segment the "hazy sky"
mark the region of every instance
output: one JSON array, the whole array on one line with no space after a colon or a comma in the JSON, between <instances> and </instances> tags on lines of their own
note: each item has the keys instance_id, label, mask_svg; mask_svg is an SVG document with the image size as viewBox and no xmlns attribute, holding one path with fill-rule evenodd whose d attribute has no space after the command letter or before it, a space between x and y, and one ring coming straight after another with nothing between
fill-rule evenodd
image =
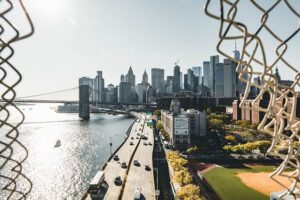
<instances>
[{"instance_id":1,"label":"hazy sky","mask_svg":"<svg viewBox=\"0 0 300 200\"><path fill-rule=\"evenodd\" d=\"M174 64L179 58L181 69L185 74L187 69L193 66L202 66L203 60L209 60L209 56L217 54L215 48L217 41L219 23L204 14L204 6L207 0L25 0L26 4L35 26L36 33L29 39L14 44L16 52L13 62L23 74L23 80L17 88L18 96L24 96L69 88L78 86L78 78L83 76L94 77L97 70L102 70L105 80L105 86L110 83L119 84L120 75L127 73L129 66L132 66L137 82L141 82L143 72L146 68L150 80L150 68L155 67L165 68L165 75L172 75ZM274 28L284 35L290 34L292 29L299 26L299 19L287 14L287 9L280 7L272 17ZM248 9L249 4L243 2L244 11L240 18L248 21L253 27L257 27L255 23L261 19L258 13ZM300 50L299 35L293 42L292 53L288 54L289 60L299 68L299 63L296 57ZM283 78L292 78L293 74L278 66ZM225 45L229 52L234 49L234 42ZM300 1L295 2L296 9L300 10ZM67 95L75 97L76 92ZM238 49L242 43L237 42ZM272 41L266 41L271 45Z\"/></svg>"}]
</instances>

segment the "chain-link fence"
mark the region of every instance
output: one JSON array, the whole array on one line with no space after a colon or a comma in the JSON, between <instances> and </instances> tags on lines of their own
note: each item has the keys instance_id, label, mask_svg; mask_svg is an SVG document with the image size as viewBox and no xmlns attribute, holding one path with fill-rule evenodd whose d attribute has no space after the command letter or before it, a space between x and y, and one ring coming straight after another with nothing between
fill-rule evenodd
<instances>
[{"instance_id":1,"label":"chain-link fence","mask_svg":"<svg viewBox=\"0 0 300 200\"><path fill-rule=\"evenodd\" d=\"M244 82L246 86L245 92L241 100L240 106L253 111L258 111L264 113L264 117L260 123L258 129L273 136L272 144L267 153L277 156L283 160L282 164L269 176L275 181L287 189L280 196L287 194L299 195L299 190L297 184L300 178L299 145L299 136L300 122L296 116L296 109L298 93L296 90L299 85L300 74L297 67L291 64L286 57L291 40L296 38L300 29L299 24L300 15L293 3L298 3L295 1L282 0L266 1L260 1L250 0L246 1L232 0L223 0L215 1L207 0L205 11L206 15L219 21L219 40L217 46L217 51L228 59L238 63L237 70L240 81ZM272 20L278 11L278 6L285 10L285 15L290 15L286 23L290 23L290 28L282 30L289 35L284 37L280 36L278 27L283 25L275 21L275 27ZM228 53L223 46L224 42L240 40L242 44L241 58L238 59ZM285 72L289 70L292 75L292 84L286 84L277 77L275 73L275 68L279 65ZM255 99L251 101L251 106L245 107L245 102L248 101L251 87L257 88L259 92ZM287 177L291 181L288 187L278 180L276 175ZM266 93L269 98L267 107L260 106L259 102ZM259 15L258 25L253 28L254 15ZM249 9L245 11L240 11L241 4L248 4ZM255 77L260 77L260 82L253 81ZM267 45L274 40L272 49ZM247 15L246 19L237 17L238 15L243 16ZM272 53L275 53L274 60L270 59ZM300 52L289 52L296 54Z\"/></svg>"},{"instance_id":2,"label":"chain-link fence","mask_svg":"<svg viewBox=\"0 0 300 200\"><path fill-rule=\"evenodd\" d=\"M3 102L0 103L0 189L1 194L0 198L13 199L26 199L32 187L32 184L29 178L23 173L22 164L26 159L28 155L27 148L18 140L20 132L17 130L24 120L24 115L14 102L16 96L15 87L21 82L22 76L15 66L11 62L11 60L14 55L14 50L12 46L12 43L22 40L32 35L34 31L34 27L25 7L22 0L17 1L1 0L0 3L0 95ZM28 25L30 29L28 33L23 33L21 28L15 26L12 19L10 17L14 12L18 13L28 21Z\"/></svg>"}]
</instances>

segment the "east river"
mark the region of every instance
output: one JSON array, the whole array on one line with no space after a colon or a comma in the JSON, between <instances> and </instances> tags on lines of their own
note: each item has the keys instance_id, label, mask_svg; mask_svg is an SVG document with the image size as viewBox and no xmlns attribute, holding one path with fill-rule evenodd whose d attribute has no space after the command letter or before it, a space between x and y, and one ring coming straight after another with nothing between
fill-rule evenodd
<instances>
[{"instance_id":1,"label":"east river","mask_svg":"<svg viewBox=\"0 0 300 200\"><path fill-rule=\"evenodd\" d=\"M23 165L23 173L28 176L33 184L33 187L28 199L54 200L67 199L80 199L87 187L91 179L107 160L110 154L110 148L109 144L111 139L113 152L124 140L126 131L132 123L134 119L128 119L121 115L95 114L91 114L90 121L82 121L78 118L78 114L60 113L55 112L56 104L36 104L32 105L24 105L18 106L26 116L25 121L19 130L20 132L19 140L25 145L29 152L29 156ZM61 140L61 146L56 148L54 147L57 140ZM15 156L19 154L19 151L14 151ZM3 194L1 190L0 198L3 199ZM3 134L1 134L0 139L3 140ZM3 187L3 179L0 184ZM2 174L7 172L1 171Z\"/></svg>"}]
</instances>

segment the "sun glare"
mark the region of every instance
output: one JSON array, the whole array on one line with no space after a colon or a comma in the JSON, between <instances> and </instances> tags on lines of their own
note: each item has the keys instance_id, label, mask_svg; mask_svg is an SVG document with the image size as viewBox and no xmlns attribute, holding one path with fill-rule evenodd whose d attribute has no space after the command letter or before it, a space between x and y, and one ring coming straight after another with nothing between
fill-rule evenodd
<instances>
[{"instance_id":1,"label":"sun glare","mask_svg":"<svg viewBox=\"0 0 300 200\"><path fill-rule=\"evenodd\" d=\"M60 17L66 10L66 0L32 0L32 4L34 9L38 12L40 16L44 16L46 17L53 18Z\"/></svg>"}]
</instances>

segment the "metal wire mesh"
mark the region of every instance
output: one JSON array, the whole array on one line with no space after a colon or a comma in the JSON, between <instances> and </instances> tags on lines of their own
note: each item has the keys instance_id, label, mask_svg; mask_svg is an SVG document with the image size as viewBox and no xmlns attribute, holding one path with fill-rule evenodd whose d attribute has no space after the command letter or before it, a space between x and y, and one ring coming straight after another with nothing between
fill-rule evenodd
<instances>
[{"instance_id":1,"label":"metal wire mesh","mask_svg":"<svg viewBox=\"0 0 300 200\"><path fill-rule=\"evenodd\" d=\"M211 0L207 0L205 10L206 15L219 21L220 22L219 35L219 41L217 45L217 51L228 59L238 63L237 70L240 80L246 84L245 92L241 100L240 107L254 111L259 111L265 113L263 119L259 124L258 129L273 136L272 144L268 151L269 154L274 155L282 159L283 163L269 176L275 181L287 189L280 194L280 198L286 194L290 194L299 199L300 192L297 184L300 177L299 147L300 134L299 136L300 122L296 117L296 107L298 94L295 89L299 86L300 74L296 67L289 63L285 56L288 51L288 45L292 38L296 38L300 29L299 24L296 27L286 38L281 38L277 32L270 26L269 21L271 18L271 13L276 14L276 8L280 5L288 9L289 13L299 22L300 14L292 5L288 0L282 0L268 1L269 5L267 10L261 5L267 1L258 1L252 0L248 1L261 15L259 25L251 32L249 26L253 13L249 12L249 22L242 22L237 19L238 9L239 3L245 3L245 1L233 0L219 0L217 8L219 12L215 12L217 6L211 7ZM294 73L293 84L289 86L282 84L274 74L274 68L279 62L284 69L288 69ZM223 43L231 40L242 40L242 45L241 58L238 60L225 51L222 47ZM245 107L245 102L249 99L250 87L253 86L260 90L256 98L252 102L252 107ZM265 48L267 42L262 38L263 32L267 33L269 38L273 39L278 43L275 48L271 49ZM259 102L264 94L268 94L270 99L266 108L259 105ZM289 186L283 185L285 184L276 177L288 177L290 182ZM270 56L270 52L275 52L276 56L273 62L267 62L267 58ZM253 81L254 75L258 76L262 80L260 84ZM211 9L214 8L214 13Z\"/></svg>"},{"instance_id":2,"label":"metal wire mesh","mask_svg":"<svg viewBox=\"0 0 300 200\"><path fill-rule=\"evenodd\" d=\"M19 136L19 132L18 129L24 120L24 116L20 109L13 103L16 95L15 88L20 82L22 78L22 76L16 68L10 61L14 54L14 50L11 45L13 43L26 38L32 35L34 31L34 27L25 7L22 0L17 1L1 0L0 3L0 93L1 97L4 102L0 103L0 159L1 197L8 199L26 199L32 188L32 184L28 177L23 173L22 164L26 159L28 155L28 152L25 146L18 140ZM28 33L22 33L18 27L14 26L8 16L10 14L15 11L16 6L19 7L23 15L28 22L30 27ZM18 121L11 122L15 115L17 115ZM15 157L16 151L23 151L23 154L19 154Z\"/></svg>"}]
</instances>

